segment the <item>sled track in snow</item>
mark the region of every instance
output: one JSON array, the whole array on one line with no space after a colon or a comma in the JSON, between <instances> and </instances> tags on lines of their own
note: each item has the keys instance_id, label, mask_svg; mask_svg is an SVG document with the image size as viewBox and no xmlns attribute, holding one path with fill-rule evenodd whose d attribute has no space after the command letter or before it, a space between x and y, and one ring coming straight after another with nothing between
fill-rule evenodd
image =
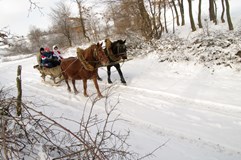
<instances>
[{"instance_id":1,"label":"sled track in snow","mask_svg":"<svg viewBox=\"0 0 241 160\"><path fill-rule=\"evenodd\" d=\"M170 104L174 103L179 104L179 103L183 104L187 104L187 106L185 106L185 109L189 108L202 111L205 111L217 113L231 117L240 118L241 112L241 108L240 106L225 104L210 101L197 99L193 99L174 94L162 91L155 91L143 88L119 85L120 95L124 95L120 97L127 97L129 98L125 100L129 100L135 102L140 103L141 99L140 97L143 96L146 98L152 99L159 102L161 108L162 104ZM144 101L143 100L142 104L146 102ZM156 104L155 107L159 107ZM152 104L147 104L150 105Z\"/></svg>"},{"instance_id":2,"label":"sled track in snow","mask_svg":"<svg viewBox=\"0 0 241 160\"><path fill-rule=\"evenodd\" d=\"M167 113L170 111L170 107L176 108L178 104L188 104L185 108L182 106L178 107L179 110L186 109L184 110L190 109L194 110L198 112L213 112L213 114L220 114L223 116L234 118L239 118L241 122L241 120L238 116L240 113L238 106L234 106L216 103L208 101L198 100L194 100L179 96L179 95L172 94L160 91L155 91L142 88L128 86L116 85L114 91L117 91L118 96L123 104L127 103L131 103L135 104L140 108L144 110L155 110L154 112L169 114L175 118L175 113L173 112ZM200 146L211 148L217 152L221 152L225 151L227 154L236 152L237 155L240 155L236 149L231 147L224 146L208 140L202 139L197 139L197 137L193 137L179 131L174 128L169 128L164 126L160 126L156 124L152 121L148 121L137 116L132 116L131 111L127 112L119 110L122 117L127 120L130 121L129 125L134 125L134 127L150 130L163 137L177 139L181 141L195 145ZM79 93L80 94L76 95L67 91L63 93L58 93L58 96L54 95L50 93L44 88L40 88L36 87L36 83L40 82L31 82L34 84L25 84L25 86L32 90L38 90L38 92L42 92L47 95L52 97L53 102L56 102L64 104L72 110L81 110L79 106L83 106L88 99ZM51 88L54 90L61 90L66 89L65 84L60 86ZM52 87L48 84L43 83L42 85L48 87ZM98 109L105 110L105 108L99 105ZM116 94L114 94L114 98L118 98ZM146 103L143 97L148 100ZM105 85L107 84L99 83L101 85ZM149 103L151 102L155 102L155 104ZM176 105L172 106L174 102ZM224 109L228 111L226 113ZM195 119L195 116L191 117Z\"/></svg>"},{"instance_id":3,"label":"sled track in snow","mask_svg":"<svg viewBox=\"0 0 241 160\"><path fill-rule=\"evenodd\" d=\"M170 112L171 110L176 108L179 110L193 110L190 112L211 112L212 115L217 115L217 117L224 117L228 119L234 119L241 122L241 116L240 118L241 109L237 106L222 104L214 102L203 100L195 100L166 92L149 90L147 89L135 87L118 85L116 90L120 91L120 96L121 103L126 103L123 101L128 101L134 105L136 104L138 107L146 111L146 114L149 114L148 110L155 110L149 113L160 113L160 117L161 116L168 114L175 119L175 116L178 120L182 116L189 116L188 118L192 119L198 123L201 119L193 115L178 115L177 117L175 112ZM174 128L170 128L166 126L161 126L155 123L154 119L150 120L150 121L137 116L133 113L132 115L131 110L127 112L123 111L121 114L124 119L130 120L132 124L137 127L146 130L151 130L157 134L167 138L170 137L184 141L188 143L207 148L211 148L217 152L224 152L227 154L234 154L239 157L241 157L241 152L240 154L239 149L232 146L226 146L218 143L218 142L207 139L203 137L198 138L193 136L186 133L181 130ZM212 124L208 125L219 125L212 121ZM220 124L220 128L224 127L223 124ZM149 103L151 102L155 102L155 104ZM181 105L184 104L184 107ZM185 104L188 104L187 107ZM154 117L157 115L153 115ZM175 105L172 104L175 103Z\"/></svg>"}]
</instances>

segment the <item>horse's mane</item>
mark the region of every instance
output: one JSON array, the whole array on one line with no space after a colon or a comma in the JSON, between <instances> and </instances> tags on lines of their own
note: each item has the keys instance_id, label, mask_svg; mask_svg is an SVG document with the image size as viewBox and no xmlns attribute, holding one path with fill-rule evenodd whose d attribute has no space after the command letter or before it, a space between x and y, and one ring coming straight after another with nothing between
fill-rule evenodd
<instances>
[{"instance_id":1,"label":"horse's mane","mask_svg":"<svg viewBox=\"0 0 241 160\"><path fill-rule=\"evenodd\" d=\"M80 61L82 65L83 65L85 69L89 71L93 71L94 69L94 67L87 62L84 56L84 52L86 52L88 48L85 50L78 47L77 50L77 57ZM91 48L90 46L89 48Z\"/></svg>"},{"instance_id":2,"label":"horse's mane","mask_svg":"<svg viewBox=\"0 0 241 160\"><path fill-rule=\"evenodd\" d=\"M95 45L96 47L96 44L92 44L87 48L85 50L86 52L90 52L94 47Z\"/></svg>"}]
</instances>

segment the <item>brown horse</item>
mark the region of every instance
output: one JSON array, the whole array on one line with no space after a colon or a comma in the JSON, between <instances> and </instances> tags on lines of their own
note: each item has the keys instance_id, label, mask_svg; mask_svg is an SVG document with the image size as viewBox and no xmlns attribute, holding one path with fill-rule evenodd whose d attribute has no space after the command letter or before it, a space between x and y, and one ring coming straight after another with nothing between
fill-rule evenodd
<instances>
[{"instance_id":1,"label":"brown horse","mask_svg":"<svg viewBox=\"0 0 241 160\"><path fill-rule=\"evenodd\" d=\"M75 86L75 80L83 80L83 82L84 96L88 97L87 90L87 81L88 79L92 79L94 83L95 87L97 91L98 97L103 97L101 93L100 92L99 87L97 81L97 70L99 65L108 65L109 61L102 48L102 42L101 44L97 43L92 45L88 48L84 50L77 48L77 52L78 58L72 57L65 59L64 58L61 62L61 67L64 78L68 88L67 87L68 91L72 91L69 85L68 80L72 80L72 82L75 94L79 93L78 92Z\"/></svg>"}]
</instances>

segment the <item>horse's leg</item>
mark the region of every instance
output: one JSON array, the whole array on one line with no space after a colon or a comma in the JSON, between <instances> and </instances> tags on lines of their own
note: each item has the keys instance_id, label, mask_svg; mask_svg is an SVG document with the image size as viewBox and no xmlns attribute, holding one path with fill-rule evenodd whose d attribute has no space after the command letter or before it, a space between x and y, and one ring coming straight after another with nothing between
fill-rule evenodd
<instances>
[{"instance_id":1,"label":"horse's leg","mask_svg":"<svg viewBox=\"0 0 241 160\"><path fill-rule=\"evenodd\" d=\"M93 80L95 87L97 91L98 96L99 98L103 98L103 96L100 91L97 81L97 78L93 78Z\"/></svg>"},{"instance_id":2,"label":"horse's leg","mask_svg":"<svg viewBox=\"0 0 241 160\"><path fill-rule=\"evenodd\" d=\"M111 65L108 65L107 68L107 73L108 79L107 79L109 84L112 83L110 76L111 76Z\"/></svg>"},{"instance_id":3,"label":"horse's leg","mask_svg":"<svg viewBox=\"0 0 241 160\"><path fill-rule=\"evenodd\" d=\"M68 78L65 78L65 81L67 85L67 89L70 93L71 91L71 90L70 86L68 82Z\"/></svg>"},{"instance_id":4,"label":"horse's leg","mask_svg":"<svg viewBox=\"0 0 241 160\"><path fill-rule=\"evenodd\" d=\"M123 76L122 72L120 68L120 64L119 63L114 65L118 72L120 77L121 82L124 84L126 84L126 82Z\"/></svg>"},{"instance_id":5,"label":"horse's leg","mask_svg":"<svg viewBox=\"0 0 241 160\"><path fill-rule=\"evenodd\" d=\"M85 97L89 97L89 95L87 93L87 79L83 79L83 83L84 95Z\"/></svg>"},{"instance_id":6,"label":"horse's leg","mask_svg":"<svg viewBox=\"0 0 241 160\"><path fill-rule=\"evenodd\" d=\"M74 93L77 94L79 93L76 88L75 84L75 80L73 78L72 80L73 87L74 89Z\"/></svg>"},{"instance_id":7,"label":"horse's leg","mask_svg":"<svg viewBox=\"0 0 241 160\"><path fill-rule=\"evenodd\" d=\"M68 82L68 76L64 73L63 72L63 77L67 85L67 89L70 93L71 91L71 90L70 86Z\"/></svg>"},{"instance_id":8,"label":"horse's leg","mask_svg":"<svg viewBox=\"0 0 241 160\"><path fill-rule=\"evenodd\" d=\"M102 79L99 75L98 72L98 68L97 70L97 79L100 81L102 81Z\"/></svg>"}]
</instances>

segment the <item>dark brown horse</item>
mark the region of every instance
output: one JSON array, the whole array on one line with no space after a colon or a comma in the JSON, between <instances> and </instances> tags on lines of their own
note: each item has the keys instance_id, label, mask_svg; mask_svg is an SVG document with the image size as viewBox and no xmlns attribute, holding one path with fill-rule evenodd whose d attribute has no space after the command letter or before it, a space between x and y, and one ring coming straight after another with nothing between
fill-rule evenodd
<instances>
[{"instance_id":1,"label":"dark brown horse","mask_svg":"<svg viewBox=\"0 0 241 160\"><path fill-rule=\"evenodd\" d=\"M126 82L124 78L123 74L121 70L120 63L119 65L120 60L128 59L127 58L127 51L125 43L127 41L119 40L112 42L108 39L105 39L105 41L106 45L104 50L106 55L108 56L110 63L111 64L107 65L107 73L108 79L107 77L108 83L112 83L111 78L111 67L114 66L118 72L120 77L121 82L124 84L126 84ZM101 79L98 75L98 79L101 80Z\"/></svg>"},{"instance_id":2,"label":"dark brown horse","mask_svg":"<svg viewBox=\"0 0 241 160\"><path fill-rule=\"evenodd\" d=\"M72 80L72 82L75 94L79 93L78 92L75 85L75 80L83 80L83 82L84 96L88 97L87 90L87 81L88 79L92 79L94 83L95 87L97 91L98 97L103 97L99 89L99 87L97 81L97 69L99 65L106 65L110 62L109 61L102 48L102 42L101 44L97 43L92 45L88 48L84 50L77 48L77 52L78 58L72 57L65 59L64 58L61 62L61 67L64 78L68 88L67 87L68 91L72 91L69 85L68 80Z\"/></svg>"}]
</instances>

